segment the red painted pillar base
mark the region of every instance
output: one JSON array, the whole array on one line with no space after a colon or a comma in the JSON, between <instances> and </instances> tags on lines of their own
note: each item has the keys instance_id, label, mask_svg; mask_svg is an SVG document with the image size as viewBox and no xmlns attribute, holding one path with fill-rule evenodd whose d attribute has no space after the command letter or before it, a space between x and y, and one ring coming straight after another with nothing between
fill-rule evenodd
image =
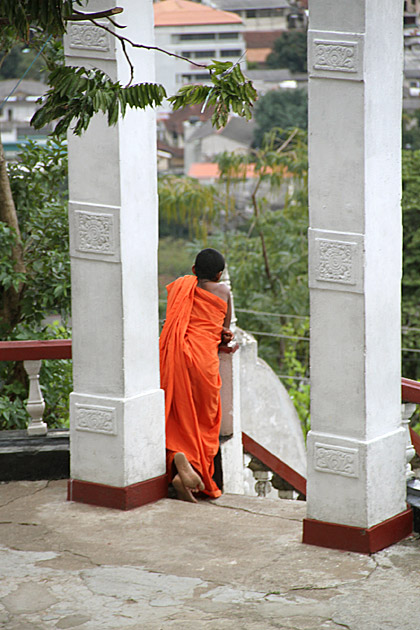
<instances>
[{"instance_id":1,"label":"red painted pillar base","mask_svg":"<svg viewBox=\"0 0 420 630\"><path fill-rule=\"evenodd\" d=\"M99 506L124 510L129 510L167 497L168 493L168 479L166 474L161 476L141 482L124 487L118 487L72 479L68 480L68 489L67 500Z\"/></svg>"},{"instance_id":2,"label":"red painted pillar base","mask_svg":"<svg viewBox=\"0 0 420 630\"><path fill-rule=\"evenodd\" d=\"M412 509L408 509L389 519L370 528L364 528L319 521L311 519L304 519L303 526L303 543L335 549L370 554L381 550L407 537L412 533L413 523Z\"/></svg>"}]
</instances>

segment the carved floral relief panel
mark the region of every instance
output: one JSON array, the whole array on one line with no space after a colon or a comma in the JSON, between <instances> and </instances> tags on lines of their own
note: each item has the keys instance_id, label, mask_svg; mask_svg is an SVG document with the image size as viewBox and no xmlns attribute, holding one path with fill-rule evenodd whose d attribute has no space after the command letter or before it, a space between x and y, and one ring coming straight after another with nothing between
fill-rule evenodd
<instances>
[{"instance_id":1,"label":"carved floral relief panel","mask_svg":"<svg viewBox=\"0 0 420 630\"><path fill-rule=\"evenodd\" d=\"M76 211L78 235L78 242L77 249L82 252L88 252L104 254L115 254L114 224L112 214L96 214L80 211Z\"/></svg>"},{"instance_id":2,"label":"carved floral relief panel","mask_svg":"<svg viewBox=\"0 0 420 630\"><path fill-rule=\"evenodd\" d=\"M70 220L70 243L71 255L80 258L94 259L109 262L120 262L119 233L119 208L108 206L100 206L84 203L69 202Z\"/></svg>"},{"instance_id":3,"label":"carved floral relief panel","mask_svg":"<svg viewBox=\"0 0 420 630\"><path fill-rule=\"evenodd\" d=\"M327 445L319 443L315 443L315 452L314 463L316 471L331 473L355 478L359 477L359 463L358 450L347 448Z\"/></svg>"},{"instance_id":4,"label":"carved floral relief panel","mask_svg":"<svg viewBox=\"0 0 420 630\"><path fill-rule=\"evenodd\" d=\"M109 38L109 34L105 31L98 27L89 23L70 23L68 34L71 48L95 50L105 52L110 50Z\"/></svg>"},{"instance_id":5,"label":"carved floral relief panel","mask_svg":"<svg viewBox=\"0 0 420 630\"><path fill-rule=\"evenodd\" d=\"M91 405L83 405L75 403L75 422L76 430L93 432L114 435L117 433L116 428L116 409L109 407L103 407Z\"/></svg>"},{"instance_id":6,"label":"carved floral relief panel","mask_svg":"<svg viewBox=\"0 0 420 630\"><path fill-rule=\"evenodd\" d=\"M309 239L309 288L316 288L360 293L364 291L363 282L364 254L364 236L360 234L335 232L310 228L308 233Z\"/></svg>"},{"instance_id":7,"label":"carved floral relief panel","mask_svg":"<svg viewBox=\"0 0 420 630\"><path fill-rule=\"evenodd\" d=\"M331 78L352 80L363 80L363 53L364 35L359 33L353 33L318 31L309 31L308 51L309 63L308 68L310 75L315 78Z\"/></svg>"}]
</instances>

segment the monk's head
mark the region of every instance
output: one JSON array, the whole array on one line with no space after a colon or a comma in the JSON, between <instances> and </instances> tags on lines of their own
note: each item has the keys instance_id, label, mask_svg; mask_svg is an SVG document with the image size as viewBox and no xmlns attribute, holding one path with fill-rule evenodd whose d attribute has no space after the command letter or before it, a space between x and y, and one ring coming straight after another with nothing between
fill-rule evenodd
<instances>
[{"instance_id":1,"label":"monk's head","mask_svg":"<svg viewBox=\"0 0 420 630\"><path fill-rule=\"evenodd\" d=\"M199 279L214 281L218 281L225 266L225 261L223 255L217 250L211 248L207 248L202 250L197 254L193 268L193 272L197 277Z\"/></svg>"}]
</instances>

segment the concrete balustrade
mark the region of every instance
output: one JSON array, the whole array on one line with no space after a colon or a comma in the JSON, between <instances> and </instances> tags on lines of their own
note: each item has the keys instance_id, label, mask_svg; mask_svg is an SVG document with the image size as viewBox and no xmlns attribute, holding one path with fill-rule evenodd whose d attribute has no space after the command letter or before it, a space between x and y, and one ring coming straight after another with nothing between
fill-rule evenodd
<instances>
[{"instance_id":1,"label":"concrete balustrade","mask_svg":"<svg viewBox=\"0 0 420 630\"><path fill-rule=\"evenodd\" d=\"M410 462L413 458L415 454L415 449L412 442L410 432L410 420L416 409L416 405L413 403L403 403L401 407L402 425L406 435L406 477L407 481L408 481L414 478L414 474L412 470Z\"/></svg>"},{"instance_id":2,"label":"concrete balustrade","mask_svg":"<svg viewBox=\"0 0 420 630\"><path fill-rule=\"evenodd\" d=\"M40 360L28 360L24 362L24 366L29 378L29 394L26 408L31 419L27 431L28 435L45 435L47 432L47 424L42 419L45 408L45 404L40 387L39 377L42 361Z\"/></svg>"}]
</instances>

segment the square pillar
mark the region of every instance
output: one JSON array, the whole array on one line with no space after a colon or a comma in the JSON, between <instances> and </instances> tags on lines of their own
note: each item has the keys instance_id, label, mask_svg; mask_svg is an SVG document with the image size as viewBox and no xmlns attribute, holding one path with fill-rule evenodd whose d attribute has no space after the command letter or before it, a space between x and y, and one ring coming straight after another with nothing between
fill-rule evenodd
<instances>
[{"instance_id":1,"label":"square pillar","mask_svg":"<svg viewBox=\"0 0 420 630\"><path fill-rule=\"evenodd\" d=\"M411 515L406 509L404 434L401 424L401 393L400 302L402 234L401 206L401 121L403 50L402 3L391 0L311 0L309 7L308 60L309 84L309 274L311 321L311 429L308 438L307 518L304 523L304 542L358 551L374 552L406 536L411 530Z\"/></svg>"},{"instance_id":2,"label":"square pillar","mask_svg":"<svg viewBox=\"0 0 420 630\"><path fill-rule=\"evenodd\" d=\"M164 400L159 381L157 259L158 237L158 219L155 115L153 109L139 110L127 108L126 117L110 128L104 115L96 114L81 138L69 133L69 210L72 283L73 364L74 388L70 401L71 421L71 479L69 483L69 499L127 509L166 496L164 412ZM70 65L100 68L121 85L128 84L130 72L120 44L109 34L88 22L69 22L65 43L66 63ZM119 4L124 10L117 21L127 26L122 33L132 41L153 44L153 6L151 0L122 0ZM154 81L154 53L128 48L135 70L134 83ZM103 10L112 4L91 0L83 10L89 12Z\"/></svg>"}]
</instances>

